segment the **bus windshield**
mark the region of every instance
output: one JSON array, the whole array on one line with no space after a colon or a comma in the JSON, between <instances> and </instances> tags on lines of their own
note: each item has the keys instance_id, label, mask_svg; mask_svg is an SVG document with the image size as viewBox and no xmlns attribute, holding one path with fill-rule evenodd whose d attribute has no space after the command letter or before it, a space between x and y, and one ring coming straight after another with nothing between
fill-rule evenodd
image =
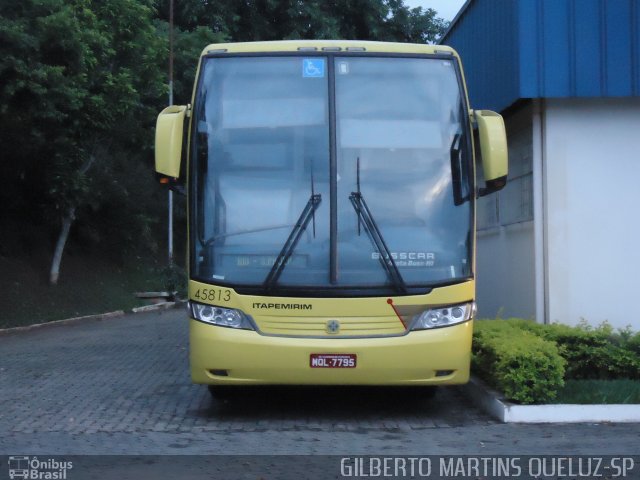
<instances>
[{"instance_id":1,"label":"bus windshield","mask_svg":"<svg viewBox=\"0 0 640 480\"><path fill-rule=\"evenodd\" d=\"M270 292L281 295L335 292L401 294L468 279L472 273L473 172L468 122L455 59L438 57L355 56L335 55L230 56L204 58L195 100L190 178L191 204L192 275L195 279L234 287L239 291Z\"/></svg>"}]
</instances>

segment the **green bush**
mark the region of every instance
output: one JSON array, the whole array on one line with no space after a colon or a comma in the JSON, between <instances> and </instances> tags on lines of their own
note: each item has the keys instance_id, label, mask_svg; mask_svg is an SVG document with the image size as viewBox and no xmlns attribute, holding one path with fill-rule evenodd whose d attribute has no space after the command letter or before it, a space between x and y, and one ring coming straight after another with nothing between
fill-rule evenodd
<instances>
[{"instance_id":1,"label":"green bush","mask_svg":"<svg viewBox=\"0 0 640 480\"><path fill-rule=\"evenodd\" d=\"M559 389L564 385L565 361L560 354L556 344L525 330L514 324L502 321L480 321L475 324L473 343L473 370L489 383L504 393L506 398L525 404L549 402L554 399Z\"/></svg>"},{"instance_id":2,"label":"green bush","mask_svg":"<svg viewBox=\"0 0 640 480\"><path fill-rule=\"evenodd\" d=\"M640 357L638 353L640 342L639 334L633 335L628 329L615 334L611 325L604 323L596 328L591 327L585 323L575 326L557 324L545 325L522 319L509 319L497 322L509 324L509 328L518 328L532 333L545 339L556 343L563 358L567 361L566 374L566 379L620 379L625 378L636 379L640 378Z\"/></svg>"}]
</instances>

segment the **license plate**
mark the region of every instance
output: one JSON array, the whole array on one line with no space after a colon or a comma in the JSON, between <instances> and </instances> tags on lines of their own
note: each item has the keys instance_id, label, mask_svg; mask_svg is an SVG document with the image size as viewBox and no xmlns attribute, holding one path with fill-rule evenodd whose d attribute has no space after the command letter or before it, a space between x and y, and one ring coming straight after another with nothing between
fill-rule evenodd
<instances>
[{"instance_id":1,"label":"license plate","mask_svg":"<svg viewBox=\"0 0 640 480\"><path fill-rule=\"evenodd\" d=\"M356 368L357 355L355 354L310 354L310 368Z\"/></svg>"}]
</instances>

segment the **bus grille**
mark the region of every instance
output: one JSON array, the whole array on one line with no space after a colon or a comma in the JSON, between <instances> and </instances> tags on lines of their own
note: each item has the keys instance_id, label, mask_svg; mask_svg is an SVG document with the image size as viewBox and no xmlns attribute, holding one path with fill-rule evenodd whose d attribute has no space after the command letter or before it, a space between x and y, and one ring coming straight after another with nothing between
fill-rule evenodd
<instances>
[{"instance_id":1,"label":"bus grille","mask_svg":"<svg viewBox=\"0 0 640 480\"><path fill-rule=\"evenodd\" d=\"M306 337L350 337L373 336L386 336L401 335L405 333L406 329L397 316L383 317L329 317L325 318L303 317L263 317L255 319L261 333L269 335L276 335Z\"/></svg>"}]
</instances>

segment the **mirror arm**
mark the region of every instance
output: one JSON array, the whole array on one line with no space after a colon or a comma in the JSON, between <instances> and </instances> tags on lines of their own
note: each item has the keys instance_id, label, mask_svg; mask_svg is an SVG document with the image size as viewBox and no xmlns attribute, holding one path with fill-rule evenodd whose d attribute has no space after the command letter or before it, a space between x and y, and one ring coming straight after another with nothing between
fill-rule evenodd
<instances>
[{"instance_id":1,"label":"mirror arm","mask_svg":"<svg viewBox=\"0 0 640 480\"><path fill-rule=\"evenodd\" d=\"M178 178L170 177L163 175L157 175L159 183L164 186L165 186L170 190L182 196L186 196L186 188L182 179Z\"/></svg>"},{"instance_id":2,"label":"mirror arm","mask_svg":"<svg viewBox=\"0 0 640 480\"><path fill-rule=\"evenodd\" d=\"M485 196L500 190L506 185L507 181L507 175L491 180L488 180L485 182L486 186L484 187L480 187L477 192L477 198Z\"/></svg>"},{"instance_id":3,"label":"mirror arm","mask_svg":"<svg viewBox=\"0 0 640 480\"><path fill-rule=\"evenodd\" d=\"M171 184L169 187L170 190L177 194L181 196L186 196L186 189L184 185L176 183L177 184Z\"/></svg>"}]
</instances>

